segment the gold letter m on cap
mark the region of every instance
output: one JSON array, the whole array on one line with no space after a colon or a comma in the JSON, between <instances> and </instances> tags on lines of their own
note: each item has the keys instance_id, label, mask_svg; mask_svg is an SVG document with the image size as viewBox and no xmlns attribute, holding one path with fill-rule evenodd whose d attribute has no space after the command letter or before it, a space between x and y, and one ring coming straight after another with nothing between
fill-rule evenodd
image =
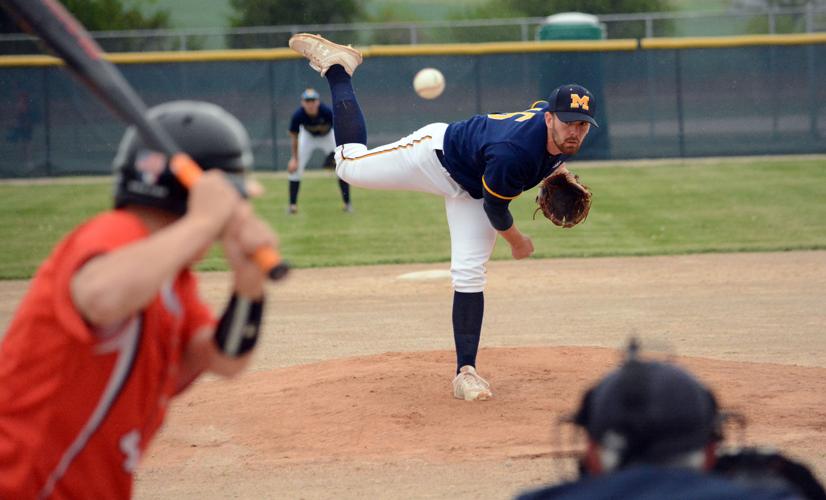
<instances>
[{"instance_id":1,"label":"gold letter m on cap","mask_svg":"<svg viewBox=\"0 0 826 500\"><path fill-rule=\"evenodd\" d=\"M580 107L584 110L589 110L589 101L590 97L586 95L586 96L581 97L577 94L571 93L571 102L570 107L571 109L580 108Z\"/></svg>"}]
</instances>

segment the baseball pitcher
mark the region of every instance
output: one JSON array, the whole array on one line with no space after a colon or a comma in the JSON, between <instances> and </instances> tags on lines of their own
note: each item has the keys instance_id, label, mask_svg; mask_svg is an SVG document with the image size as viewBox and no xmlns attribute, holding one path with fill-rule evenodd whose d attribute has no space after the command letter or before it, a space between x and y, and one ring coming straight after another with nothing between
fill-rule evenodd
<instances>
[{"instance_id":1,"label":"baseball pitcher","mask_svg":"<svg viewBox=\"0 0 826 500\"><path fill-rule=\"evenodd\" d=\"M539 101L525 111L480 115L455 123L432 123L393 143L371 149L367 148L366 126L350 79L363 56L352 47L335 44L317 35L297 34L290 39L290 47L308 58L311 67L327 78L332 93L336 147L336 172L347 182L364 188L420 191L444 197L451 238L451 271L454 293L452 318L457 358L456 376L453 380L453 395L460 400L484 400L492 397L490 386L475 370L484 308L485 267L493 249L497 233L508 242L514 259L524 259L534 252L532 241L515 226L508 205L523 192L543 183L538 199L542 212L556 224L569 228L584 220L590 207L591 194L565 166L565 160L578 151L591 126L597 126L593 116L596 103L589 90L574 84L561 86L551 93L548 101Z\"/></svg>"}]
</instances>

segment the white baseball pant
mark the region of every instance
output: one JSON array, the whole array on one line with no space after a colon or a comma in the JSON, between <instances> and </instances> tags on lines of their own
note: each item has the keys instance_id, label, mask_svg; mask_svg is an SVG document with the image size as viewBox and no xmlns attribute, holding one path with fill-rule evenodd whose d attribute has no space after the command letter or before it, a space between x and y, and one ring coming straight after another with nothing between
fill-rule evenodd
<instances>
[{"instance_id":1,"label":"white baseball pant","mask_svg":"<svg viewBox=\"0 0 826 500\"><path fill-rule=\"evenodd\" d=\"M493 250L497 232L491 225L483 207L483 200L473 198L457 183L452 179L439 160L435 151L442 149L444 134L447 127L446 123L432 123L395 142L369 150L362 144L345 144L336 148L336 172L339 177L352 185L372 189L417 191L443 196L451 238L451 273L454 290L464 293L483 292L486 282L485 266Z\"/></svg>"},{"instance_id":2,"label":"white baseball pant","mask_svg":"<svg viewBox=\"0 0 826 500\"><path fill-rule=\"evenodd\" d=\"M297 170L288 175L288 180L293 181L300 181L306 166L312 154L316 149L320 149L324 155L328 155L334 151L336 147L333 128L327 134L316 136L306 131L302 125L299 129L297 149Z\"/></svg>"}]
</instances>

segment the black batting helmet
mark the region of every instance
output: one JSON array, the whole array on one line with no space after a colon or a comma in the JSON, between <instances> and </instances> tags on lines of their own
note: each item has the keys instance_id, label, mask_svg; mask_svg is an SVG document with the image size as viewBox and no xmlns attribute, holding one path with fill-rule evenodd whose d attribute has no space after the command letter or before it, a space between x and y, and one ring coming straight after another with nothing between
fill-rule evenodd
<instances>
[{"instance_id":1,"label":"black batting helmet","mask_svg":"<svg viewBox=\"0 0 826 500\"><path fill-rule=\"evenodd\" d=\"M248 133L241 123L232 115L217 105L198 101L174 101L153 107L148 112L148 118L159 123L170 135L176 144L204 169L222 169L243 194L243 175L251 169L253 158ZM130 127L124 135L113 163L115 177L115 207L120 208L127 205L140 205L158 208L181 215L186 212L188 193L186 188L178 181L167 167L167 159L165 155L146 146L135 127Z\"/></svg>"}]
</instances>

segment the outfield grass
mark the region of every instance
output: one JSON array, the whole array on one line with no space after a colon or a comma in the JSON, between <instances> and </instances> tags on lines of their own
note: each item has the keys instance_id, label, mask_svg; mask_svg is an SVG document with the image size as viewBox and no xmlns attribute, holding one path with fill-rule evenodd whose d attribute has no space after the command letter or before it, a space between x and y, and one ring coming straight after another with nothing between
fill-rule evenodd
<instances>
[{"instance_id":1,"label":"outfield grass","mask_svg":"<svg viewBox=\"0 0 826 500\"><path fill-rule=\"evenodd\" d=\"M584 168L577 171L596 195L589 219L580 227L564 230L551 225L542 217L532 220L534 191L524 194L511 205L517 225L534 239L537 257L563 257L678 254L682 253L826 249L826 162L823 158L752 160L687 161L640 167L625 164ZM255 202L257 212L270 221L280 234L283 253L296 267L449 261L449 239L442 198L417 193L353 190L355 214L342 214L337 184L331 175L310 177L302 183L299 215L289 216L285 214L287 183L284 177L262 179L268 194ZM71 184L0 184L0 279L29 277L61 236L72 227L109 204L108 182ZM220 254L214 250L202 265L201 269L224 269ZM497 259L510 258L508 245L500 238L493 256Z\"/></svg>"}]
</instances>

